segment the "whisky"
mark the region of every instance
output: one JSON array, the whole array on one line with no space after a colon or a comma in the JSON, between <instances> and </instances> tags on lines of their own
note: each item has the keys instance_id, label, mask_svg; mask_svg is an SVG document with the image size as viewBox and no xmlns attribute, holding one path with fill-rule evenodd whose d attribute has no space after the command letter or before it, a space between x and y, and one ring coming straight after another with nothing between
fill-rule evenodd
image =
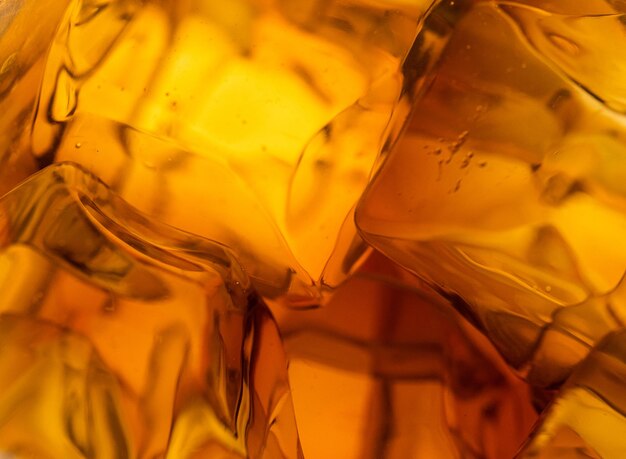
<instances>
[{"instance_id":1,"label":"whisky","mask_svg":"<svg viewBox=\"0 0 626 459\"><path fill-rule=\"evenodd\" d=\"M626 153L625 5L621 0L230 0L14 0L0 4L0 235L0 456L54 458L280 458L565 457L578 456L622 458L626 414L621 400L626 267L623 158Z\"/></svg>"},{"instance_id":2,"label":"whisky","mask_svg":"<svg viewBox=\"0 0 626 459\"><path fill-rule=\"evenodd\" d=\"M430 16L433 23L449 21L456 9L470 8L458 18L429 88L415 106L415 114L400 147L391 154L357 209L357 221L368 241L400 263L429 280L448 297L464 302L465 313L485 330L514 366L521 367L530 362L533 349L544 328L573 307L611 292L620 284L626 268L626 253L618 242L626 223L622 201L623 154L626 150L626 132L623 115L621 78L615 73L626 60L603 44L624 41L619 5L595 1L583 7L571 2L546 3L544 10L538 2L445 2ZM599 330L583 332L576 338L597 341ZM580 321L594 328L581 314Z\"/></svg>"},{"instance_id":3,"label":"whisky","mask_svg":"<svg viewBox=\"0 0 626 459\"><path fill-rule=\"evenodd\" d=\"M290 361L289 374L302 447L307 458L339 457L347 459L455 458L474 457L497 458L512 457L526 438L537 417L528 388L499 357L487 340L455 313L450 305L379 254L370 258L351 278L337 289L326 307L306 311L278 310L277 319Z\"/></svg>"},{"instance_id":4,"label":"whisky","mask_svg":"<svg viewBox=\"0 0 626 459\"><path fill-rule=\"evenodd\" d=\"M509 363L536 389L557 390L604 337L623 328L625 255L621 241L626 223L623 200L626 142L624 115L625 60L624 5L620 2L523 1L505 2L441 2L427 20L436 30L449 23L453 29L427 89L414 106L414 114L408 131L366 191L356 211L357 223L366 241L430 283L490 338ZM577 451L589 451L589 457L622 457L620 432L625 422L624 413L614 405L619 399L609 398L589 412L586 396L570 397L568 388L557 400L522 457L564 457ZM584 427L584 417L601 424L600 417L616 420L603 435ZM608 362L594 372L613 372ZM593 375L587 386L594 387ZM624 358L617 350L614 358Z\"/></svg>"},{"instance_id":5,"label":"whisky","mask_svg":"<svg viewBox=\"0 0 626 459\"><path fill-rule=\"evenodd\" d=\"M262 293L275 298L288 291L293 303L319 303L319 290L339 283L367 251L355 230L352 211L377 162L393 144L408 115L416 73L404 68L430 0L410 3L391 1L311 1L305 2L238 0L223 6L212 1L150 1L120 0L105 2L72 2L59 28L48 57L32 134L32 152L40 163L75 161L89 169L132 205L158 219L185 230L221 242L234 249Z\"/></svg>"},{"instance_id":6,"label":"whisky","mask_svg":"<svg viewBox=\"0 0 626 459\"><path fill-rule=\"evenodd\" d=\"M12 191L0 201L0 269L3 297L0 319L0 368L0 451L13 457L78 458L87 457L159 457L178 458L211 457L298 458L299 446L288 389L285 362L275 324L233 256L224 247L146 219L107 189L104 184L80 167L66 164L49 167Z\"/></svg>"}]
</instances>

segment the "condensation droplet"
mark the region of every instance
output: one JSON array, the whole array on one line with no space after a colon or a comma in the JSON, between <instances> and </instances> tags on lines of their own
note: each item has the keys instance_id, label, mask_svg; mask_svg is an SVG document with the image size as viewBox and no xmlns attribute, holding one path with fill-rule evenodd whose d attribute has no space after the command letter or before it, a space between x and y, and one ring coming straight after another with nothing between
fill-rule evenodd
<instances>
[{"instance_id":1,"label":"condensation droplet","mask_svg":"<svg viewBox=\"0 0 626 459\"><path fill-rule=\"evenodd\" d=\"M112 313L116 311L116 307L115 300L112 298L108 298L105 302L103 306L103 309L105 313Z\"/></svg>"},{"instance_id":2,"label":"condensation droplet","mask_svg":"<svg viewBox=\"0 0 626 459\"><path fill-rule=\"evenodd\" d=\"M467 140L469 133L469 131L464 131L464 132L460 134L456 141L449 145L449 149L452 155L456 154L463 146Z\"/></svg>"},{"instance_id":3,"label":"condensation droplet","mask_svg":"<svg viewBox=\"0 0 626 459\"><path fill-rule=\"evenodd\" d=\"M548 39L552 42L552 44L558 48L562 51L573 56L579 55L581 51L580 46L575 42L568 38L558 34L553 33L547 35Z\"/></svg>"},{"instance_id":4,"label":"condensation droplet","mask_svg":"<svg viewBox=\"0 0 626 459\"><path fill-rule=\"evenodd\" d=\"M473 152L468 152L468 153L461 163L461 169L465 169L466 168L470 165L474 155Z\"/></svg>"},{"instance_id":5,"label":"condensation droplet","mask_svg":"<svg viewBox=\"0 0 626 459\"><path fill-rule=\"evenodd\" d=\"M3 75L9 72L15 67L15 63L17 59L17 53L13 53L7 57L0 68L0 75Z\"/></svg>"}]
</instances>

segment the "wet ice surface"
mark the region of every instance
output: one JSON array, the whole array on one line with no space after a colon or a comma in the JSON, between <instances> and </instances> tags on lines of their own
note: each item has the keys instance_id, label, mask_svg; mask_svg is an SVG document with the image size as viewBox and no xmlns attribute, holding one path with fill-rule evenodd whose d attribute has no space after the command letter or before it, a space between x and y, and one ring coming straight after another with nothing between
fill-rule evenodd
<instances>
[{"instance_id":1,"label":"wet ice surface","mask_svg":"<svg viewBox=\"0 0 626 459\"><path fill-rule=\"evenodd\" d=\"M292 1L138 1L68 2L25 1L0 38L0 195L12 189L21 179L52 164L73 161L81 166L56 165L7 197L0 222L0 270L6 309L0 316L1 364L7 376L0 414L18 413L0 429L0 443L19 456L47 453L26 440L37 434L58 458L110 453L114 443L122 457L213 457L300 457L299 437L306 458L326 458L341 449L341 457L511 457L528 436L522 457L565 457L572 454L621 458L620 347L624 318L626 132L624 118L624 9L621 2L564 0L411 2L378 0ZM55 180L71 169L78 180L68 195ZM269 313L254 291L271 303L282 333L280 338ZM372 247L412 273L376 259ZM529 428L537 411L543 415L534 433ZM9 3L3 1L0 14L10 15ZM27 393L40 404L21 403ZM121 197L137 210L116 205ZM398 140L411 110L410 125Z\"/></svg>"}]
</instances>

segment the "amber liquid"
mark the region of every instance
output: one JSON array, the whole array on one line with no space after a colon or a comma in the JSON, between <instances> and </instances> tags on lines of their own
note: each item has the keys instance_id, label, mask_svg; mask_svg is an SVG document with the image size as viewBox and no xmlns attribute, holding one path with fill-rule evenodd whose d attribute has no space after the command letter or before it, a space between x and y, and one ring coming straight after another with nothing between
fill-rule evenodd
<instances>
[{"instance_id":1,"label":"amber liquid","mask_svg":"<svg viewBox=\"0 0 626 459\"><path fill-rule=\"evenodd\" d=\"M626 102L624 5L620 2L529 1L477 2L443 2L428 19L434 29L454 21L454 27L428 87L415 105L409 132L389 158L365 194L355 215L366 241L423 278L454 303L461 312L486 333L512 366L534 386L551 390L558 388L604 336L623 328L625 308L623 278L626 268L626 252L622 243L626 223L624 200L626 169ZM622 440L612 440L624 426L623 396L607 390L599 377L588 370L571 378L577 388L564 391L521 456L526 457L568 457L576 451L590 457L622 457L626 448ZM606 369L594 368L620 378L611 360L625 355L614 346L607 357L589 357L594 364L606 358Z\"/></svg>"},{"instance_id":2,"label":"amber liquid","mask_svg":"<svg viewBox=\"0 0 626 459\"><path fill-rule=\"evenodd\" d=\"M343 280L365 255L366 247L355 232L353 209L381 155L394 143L408 115L416 76L403 67L429 5L382 2L272 2L239 0L221 4L210 1L119 1L49 2L44 23L34 24L32 36L24 38L27 20L44 14L34 0L18 6L5 34L6 126L20 125L3 158L6 191L35 169L45 169L2 199L4 310L3 394L0 398L0 451L19 457L203 458L207 457L296 458L302 455L282 347L276 327L255 289L267 298L288 306L317 305L326 291ZM20 38L32 45L20 53Z\"/></svg>"},{"instance_id":3,"label":"amber liquid","mask_svg":"<svg viewBox=\"0 0 626 459\"><path fill-rule=\"evenodd\" d=\"M5 27L0 36L0 193L11 191L0 201L0 452L18 458L412 458L601 457L626 458L623 382L626 250L620 240L625 230L626 112L626 6L619 0L436 1L426 0L84 0L24 1L0 6ZM44 170L14 189L19 181L40 169Z\"/></svg>"},{"instance_id":4,"label":"amber liquid","mask_svg":"<svg viewBox=\"0 0 626 459\"><path fill-rule=\"evenodd\" d=\"M48 56L31 145L39 162L75 161L88 168L131 204L159 220L223 243L234 249L264 294L275 297L287 292L296 300L312 303L318 301L319 287L337 285L366 250L353 225L353 209L380 155L393 143L408 114L411 96L407 91L416 77L402 70L429 2L406 5L389 2L292 2L239 0L218 6L209 1L159 2L118 1L103 5L77 2L69 8Z\"/></svg>"},{"instance_id":5,"label":"amber liquid","mask_svg":"<svg viewBox=\"0 0 626 459\"><path fill-rule=\"evenodd\" d=\"M100 181L75 165L59 165L39 173L2 199L0 274L3 295L0 335L1 342L0 449L11 457L62 458L101 457L297 457L299 448L288 390L286 370L275 325L233 256L221 246L148 220L111 193Z\"/></svg>"}]
</instances>

